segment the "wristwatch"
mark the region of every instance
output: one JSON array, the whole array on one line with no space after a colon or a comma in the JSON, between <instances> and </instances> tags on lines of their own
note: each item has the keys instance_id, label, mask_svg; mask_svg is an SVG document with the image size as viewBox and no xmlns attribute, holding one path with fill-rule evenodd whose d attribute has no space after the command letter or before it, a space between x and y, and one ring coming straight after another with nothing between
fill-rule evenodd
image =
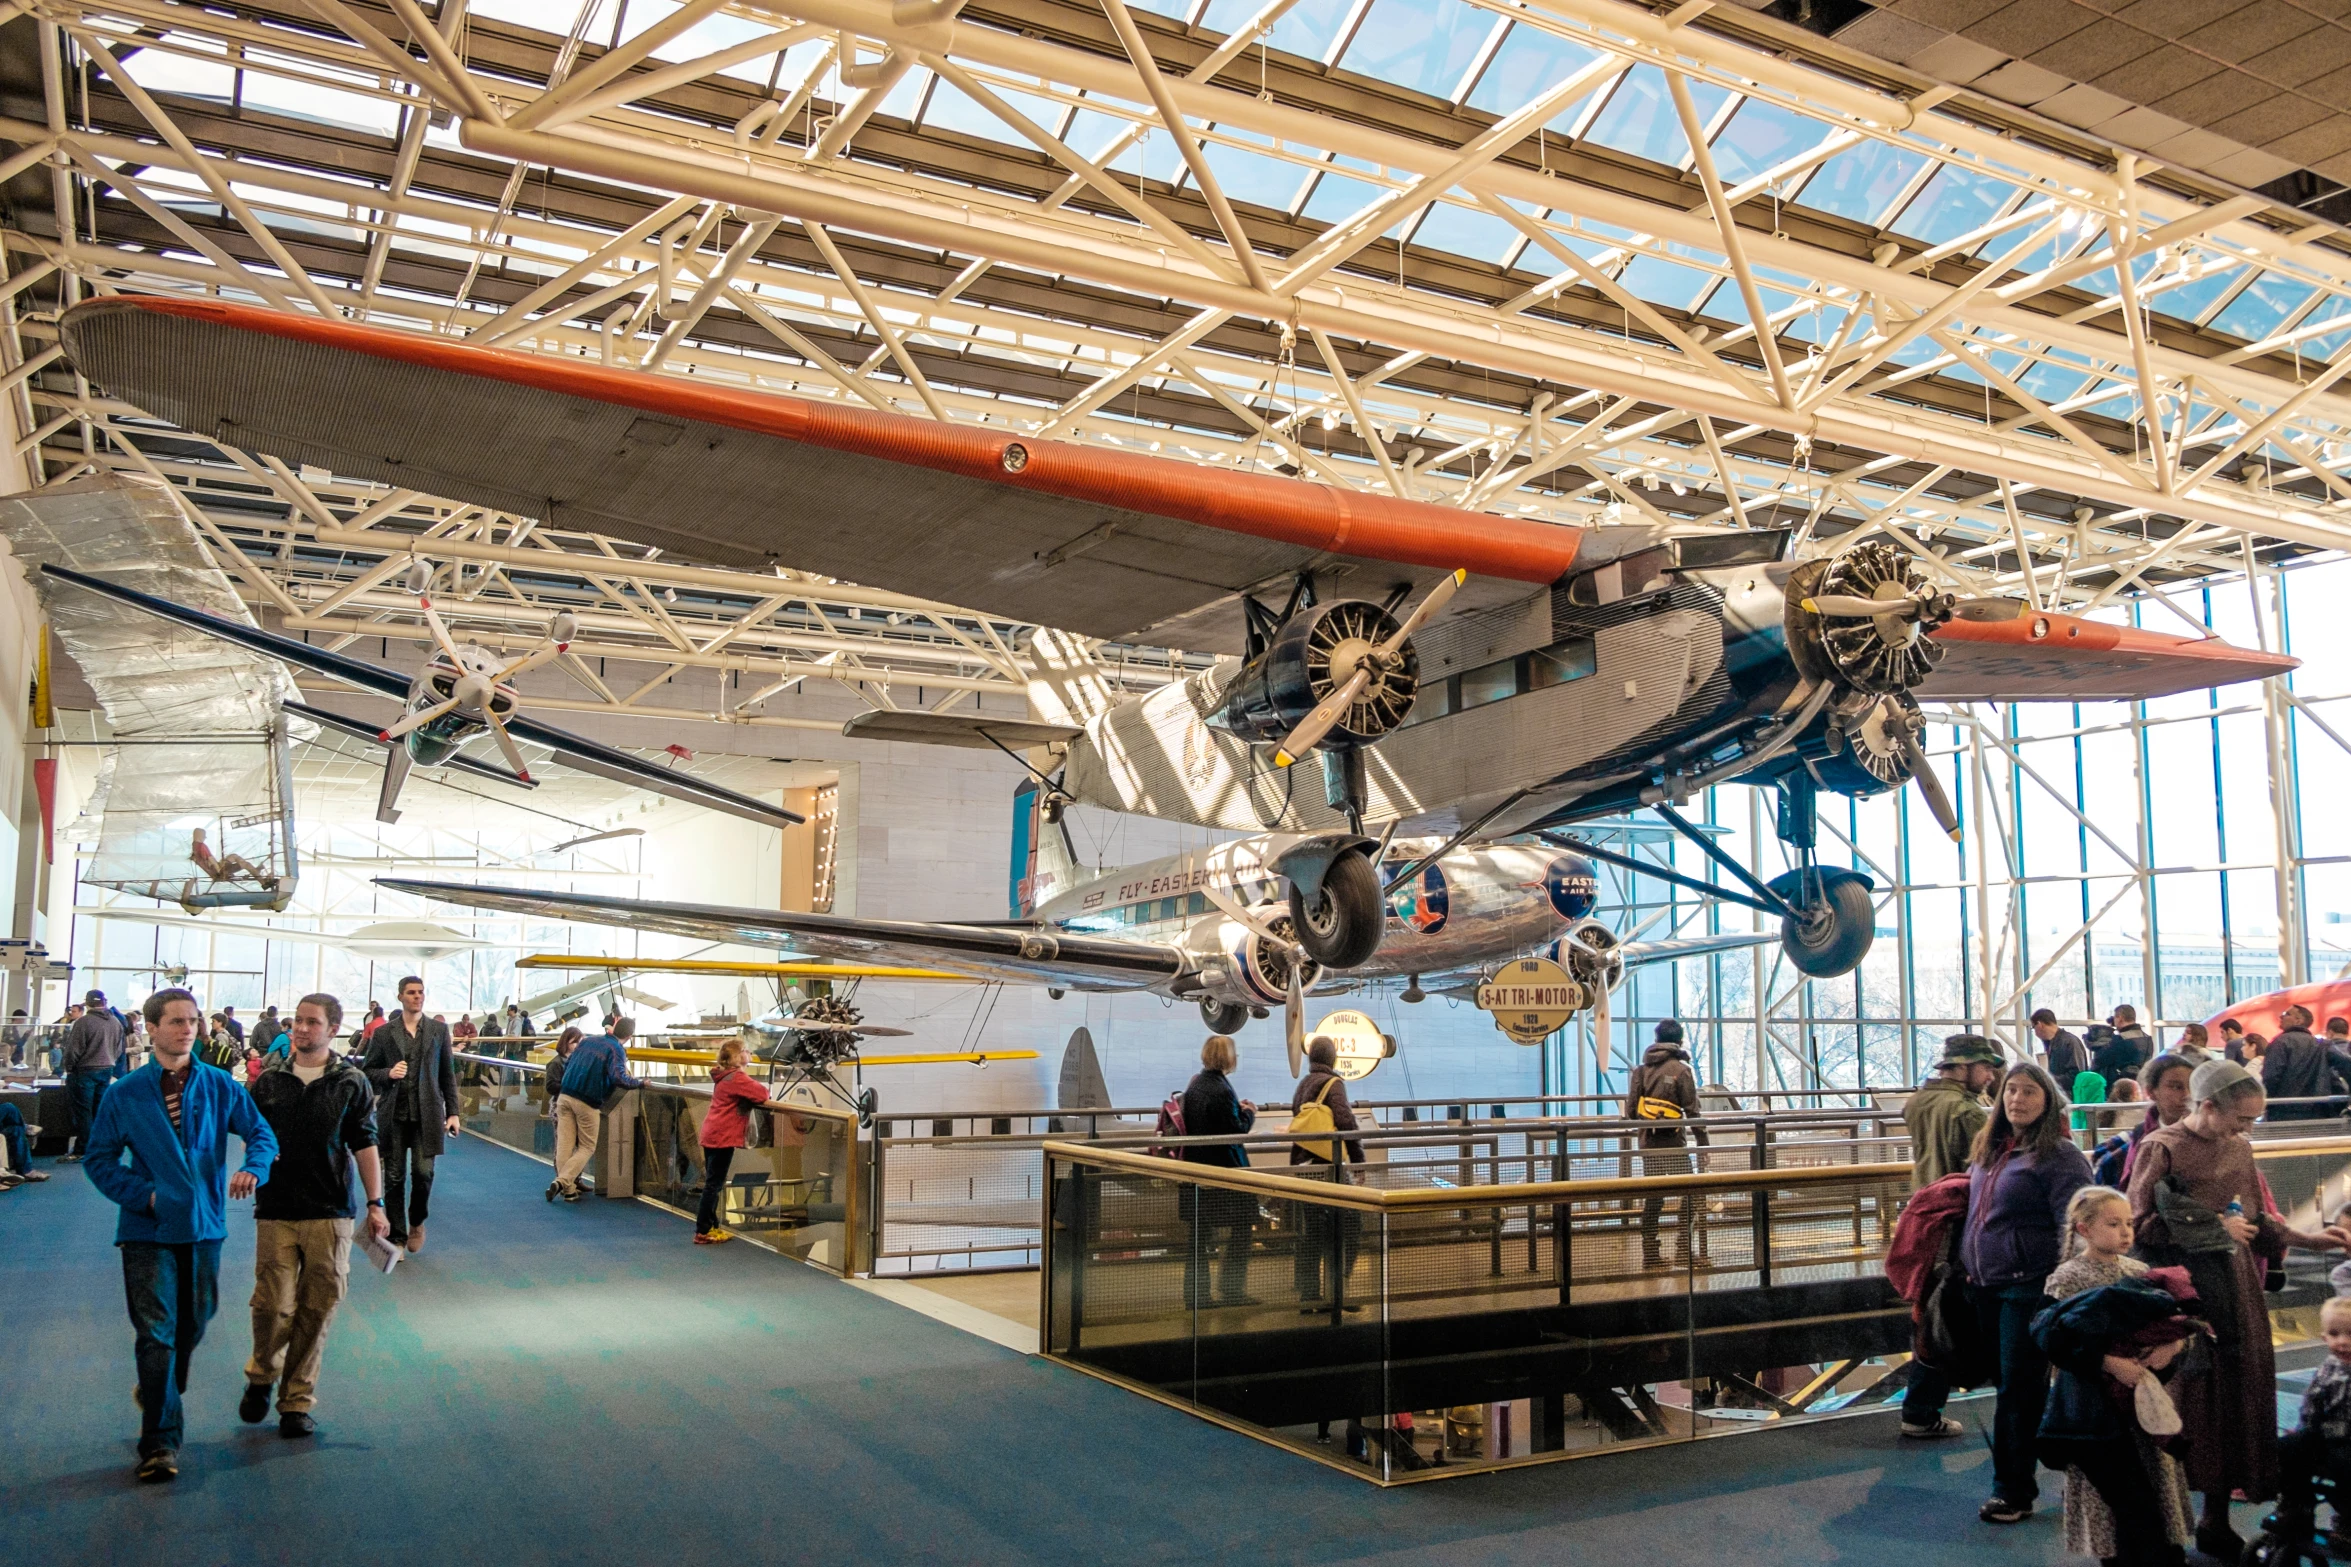
<instances>
[{"instance_id":1,"label":"wristwatch","mask_svg":"<svg viewBox=\"0 0 2351 1567\"><path fill-rule=\"evenodd\" d=\"M380 1208L384 1206L384 1199L367 1199L366 1206L374 1208Z\"/></svg>"}]
</instances>

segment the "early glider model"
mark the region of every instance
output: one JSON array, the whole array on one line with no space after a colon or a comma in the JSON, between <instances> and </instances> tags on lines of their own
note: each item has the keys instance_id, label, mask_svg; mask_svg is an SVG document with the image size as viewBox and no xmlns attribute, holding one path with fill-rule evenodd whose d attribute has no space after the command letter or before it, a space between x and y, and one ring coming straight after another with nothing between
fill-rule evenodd
<instances>
[{"instance_id":1,"label":"early glider model","mask_svg":"<svg viewBox=\"0 0 2351 1567\"><path fill-rule=\"evenodd\" d=\"M80 303L60 319L61 342L81 375L158 418L284 459L651 543L690 557L759 569L776 562L1088 636L1231 655L1137 702L1040 708L1017 741L978 715L874 715L861 734L1043 750L1054 797L1234 830L1316 834L1320 847L1285 866L1295 939L1316 962L1353 969L1388 932L1382 892L1420 867L1380 874L1364 823L1441 838L1431 852L1652 805L1677 824L1672 806L1721 781L1777 786L1777 824L1798 868L1750 892L1785 923L1787 948L1808 973L1844 972L1867 950L1874 918L1865 881L1816 863L1816 792L1877 793L1916 779L1947 831L1957 820L1922 759L1920 700L2134 699L2284 673L2292 658L2082 619L2017 600L1955 600L1912 549L1873 534L1792 560L1790 532L1671 524L1581 528L1043 438L1005 425L932 421L208 298L119 296ZM1312 754L1321 760L1319 788L1286 764Z\"/></svg>"},{"instance_id":2,"label":"early glider model","mask_svg":"<svg viewBox=\"0 0 2351 1567\"><path fill-rule=\"evenodd\" d=\"M918 922L698 905L394 878L378 879L385 888L462 906L732 942L785 944L822 960L908 966L900 970L1079 991L1147 991L1196 1002L1209 1029L1230 1033L1281 1005L1294 1036L1304 994L1392 977L1439 984L1543 948L1575 976L1587 1008L1600 1009L1629 966L1767 943L1770 933L1734 933L1655 942L1624 942L1599 918L1600 880L1586 854L1545 845L1492 844L1429 857L1423 845L1390 844L1394 863L1425 862L1387 899L1387 933L1372 960L1343 972L1328 972L1297 944L1283 894L1285 856L1312 849L1300 834L1263 834L1151 862L1090 872L1079 867L1060 822L1046 820L1039 786L1031 779L1016 794L1011 890L1017 917L1006 922Z\"/></svg>"},{"instance_id":3,"label":"early glider model","mask_svg":"<svg viewBox=\"0 0 2351 1567\"><path fill-rule=\"evenodd\" d=\"M512 682L518 675L558 655L572 634L561 616L546 643L517 659L453 639L425 594L418 596L438 649L423 668L412 675L149 595L94 576L45 563L41 574L101 594L189 628L402 703L404 714L371 735L386 746L385 774L376 815L383 822L398 821L397 799L412 766L466 765L504 778L507 774L459 754L468 741L491 734L513 769L511 781L528 786L533 781L516 741L544 745L564 766L768 825L788 827L804 820L798 814L522 716ZM364 727L321 709L286 703L304 716L348 732L366 734Z\"/></svg>"}]
</instances>

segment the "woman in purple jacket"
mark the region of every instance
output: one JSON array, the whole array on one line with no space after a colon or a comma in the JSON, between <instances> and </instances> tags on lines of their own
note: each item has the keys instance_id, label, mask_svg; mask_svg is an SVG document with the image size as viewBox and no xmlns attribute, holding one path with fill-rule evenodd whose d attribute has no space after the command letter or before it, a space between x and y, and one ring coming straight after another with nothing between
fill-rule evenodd
<instances>
[{"instance_id":1,"label":"woman in purple jacket","mask_svg":"<svg viewBox=\"0 0 2351 1567\"><path fill-rule=\"evenodd\" d=\"M2035 1443L2049 1383L2049 1365L2028 1332L2031 1319L2045 1304L2042 1285L2060 1261L2067 1209L2074 1193L2092 1182L2088 1161L2066 1135L2066 1102L2045 1070L2031 1063L2016 1063L2004 1075L1995 1104L1971 1151L1968 1216L1960 1250L1971 1305L1998 1354L1993 1495L1978 1511L1986 1523L2015 1523L2031 1516L2037 1495Z\"/></svg>"}]
</instances>

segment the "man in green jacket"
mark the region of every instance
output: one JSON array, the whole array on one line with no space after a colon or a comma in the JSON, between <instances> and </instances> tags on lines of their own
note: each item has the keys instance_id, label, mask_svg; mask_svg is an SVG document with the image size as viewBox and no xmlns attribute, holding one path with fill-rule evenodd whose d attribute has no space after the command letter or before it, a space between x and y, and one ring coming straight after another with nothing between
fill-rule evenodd
<instances>
[{"instance_id":1,"label":"man in green jacket","mask_svg":"<svg viewBox=\"0 0 2351 1567\"><path fill-rule=\"evenodd\" d=\"M1968 1168L1970 1148L1989 1115L1985 1096L1999 1079L2005 1064L1997 1045L1983 1036L1965 1033L1948 1036L1932 1076L1908 1099L1903 1114L1913 1150L1914 1190ZM1900 1435L1913 1439L1937 1439L1960 1435L1964 1427L1941 1413L1951 1390L1945 1374L1914 1360L1902 1411Z\"/></svg>"}]
</instances>

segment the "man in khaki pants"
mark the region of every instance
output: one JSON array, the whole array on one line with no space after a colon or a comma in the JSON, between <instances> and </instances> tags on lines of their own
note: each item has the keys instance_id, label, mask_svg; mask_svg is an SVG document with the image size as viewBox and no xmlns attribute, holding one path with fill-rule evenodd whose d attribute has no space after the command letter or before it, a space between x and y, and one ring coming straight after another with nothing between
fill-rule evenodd
<instances>
[{"instance_id":1,"label":"man in khaki pants","mask_svg":"<svg viewBox=\"0 0 2351 1567\"><path fill-rule=\"evenodd\" d=\"M626 1068L626 1041L633 1037L633 1021L624 1017L614 1021L610 1032L581 1041L570 1056L561 1083L561 1093L554 1110L557 1155L555 1180L547 1187L546 1200L578 1201L582 1193L577 1181L594 1155L599 1140L601 1111L625 1090L643 1086Z\"/></svg>"},{"instance_id":2,"label":"man in khaki pants","mask_svg":"<svg viewBox=\"0 0 2351 1567\"><path fill-rule=\"evenodd\" d=\"M334 1056L329 1045L341 1020L341 1005L333 995L312 994L298 1002L290 1030L291 1054L273 1057L252 1088L253 1099L278 1138L278 1157L257 1201L256 1287L251 1301L254 1345L239 1413L248 1424L266 1419L275 1387L281 1437L296 1440L316 1433L312 1410L328 1324L346 1292L354 1224L350 1194L350 1169L356 1161L368 1199L365 1213L370 1232L379 1240L390 1234L383 1201L374 1091L365 1073Z\"/></svg>"}]
</instances>

